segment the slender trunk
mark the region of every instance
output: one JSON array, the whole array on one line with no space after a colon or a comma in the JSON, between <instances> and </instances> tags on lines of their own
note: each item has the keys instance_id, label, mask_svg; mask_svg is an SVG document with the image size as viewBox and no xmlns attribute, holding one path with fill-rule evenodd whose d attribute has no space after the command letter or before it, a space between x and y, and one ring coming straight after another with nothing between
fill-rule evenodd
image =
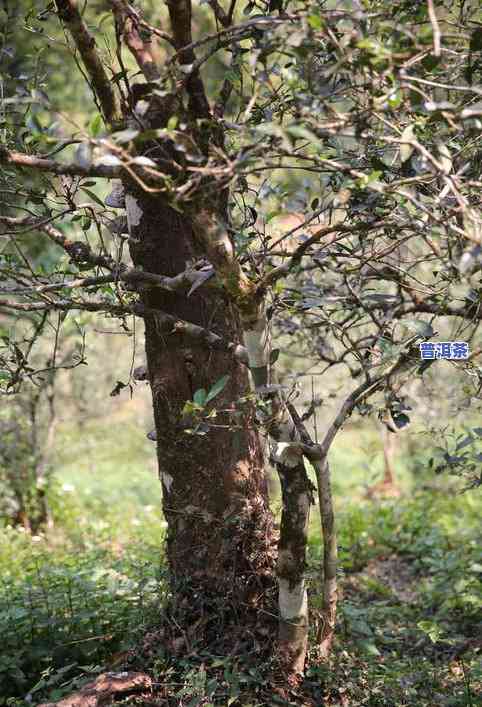
<instances>
[{"instance_id":1,"label":"slender trunk","mask_svg":"<svg viewBox=\"0 0 482 707\"><path fill-rule=\"evenodd\" d=\"M185 623L205 618L205 627L218 633L217 652L232 644L235 632L226 628L235 616L241 627L252 607L262 607L272 600L274 589L273 523L268 503L262 443L253 423L253 410L250 403L239 404L238 400L249 392L248 370L230 355L198 346L175 329L165 332L154 315L145 316L145 330L148 377L151 386L157 441L159 472L163 490L163 511L168 524L167 554L173 588L179 603L189 606ZM174 275L184 270L187 262L195 258L194 237L189 219L171 208L158 196L153 196L129 184L126 199L132 256L135 264L152 273ZM215 331L232 342L241 340L241 327L236 311L219 293L212 294L207 287L201 287L191 296L152 289L142 292L143 304ZM207 390L226 373L229 379L224 389L208 407L217 409L217 417L208 419L204 435L187 434L186 429L189 421L183 413L184 406L200 388ZM219 602L217 617L213 609L217 598ZM209 597L211 614L205 604Z\"/></svg>"},{"instance_id":2,"label":"slender trunk","mask_svg":"<svg viewBox=\"0 0 482 707\"><path fill-rule=\"evenodd\" d=\"M278 634L281 661L284 668L295 674L303 674L307 650L309 625L308 601L305 577L306 550L308 539L308 530L311 505L313 501L311 486L302 459L294 468L281 464L276 464L282 488L283 507L278 553L277 573L279 588L278 600L280 616Z\"/></svg>"},{"instance_id":3,"label":"slender trunk","mask_svg":"<svg viewBox=\"0 0 482 707\"><path fill-rule=\"evenodd\" d=\"M337 541L334 518L334 513L331 489L330 472L328 461L326 457L318 462L314 462L317 480L323 541L323 600L321 620L317 637L317 641L319 648L320 657L326 659L330 653L335 631L338 595L336 571L338 555L337 550Z\"/></svg>"},{"instance_id":4,"label":"slender trunk","mask_svg":"<svg viewBox=\"0 0 482 707\"><path fill-rule=\"evenodd\" d=\"M308 647L309 622L308 603L305 575L310 509L313 502L312 489L298 444L301 438L293 420L290 409L276 383L276 376L270 365L270 339L268 322L261 304L258 310L258 318L254 320L247 317L244 323L244 337L255 388L264 407L264 411L260 413L271 439L273 449L272 458L280 480L283 501L277 565L279 621L278 626L278 658L285 680L295 683L303 673Z\"/></svg>"},{"instance_id":5,"label":"slender trunk","mask_svg":"<svg viewBox=\"0 0 482 707\"><path fill-rule=\"evenodd\" d=\"M322 592L323 600L320 624L317 633L317 640L320 658L327 659L330 653L335 631L338 598L337 577L337 561L338 557L333 500L331 488L330 470L327 456L332 437L332 430L329 430L322 446L314 444L303 422L293 405L288 403L288 409L301 441L305 446L304 453L313 465L317 478L317 482L323 543L322 584Z\"/></svg>"}]
</instances>

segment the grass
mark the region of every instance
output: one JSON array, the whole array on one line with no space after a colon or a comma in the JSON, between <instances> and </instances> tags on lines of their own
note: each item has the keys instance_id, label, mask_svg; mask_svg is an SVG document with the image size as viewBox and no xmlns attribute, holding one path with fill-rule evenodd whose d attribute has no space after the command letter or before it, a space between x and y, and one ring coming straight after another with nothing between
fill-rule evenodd
<instances>
[{"instance_id":1,"label":"grass","mask_svg":"<svg viewBox=\"0 0 482 707\"><path fill-rule=\"evenodd\" d=\"M147 442L131 420L122 420L122 435L114 436L114 420L110 419L109 425L93 420L80 427L67 424L59 431L56 464L59 469L56 486L51 498L54 526L44 533L32 537L21 530L5 527L0 538L0 625L3 641L0 663L0 705L15 696L32 693L32 698L51 690L55 698L61 684L82 672L92 673L114 654L129 647L153 620L161 577L161 547L165 524L159 512L161 493L154 466L155 456L152 443Z\"/></svg>"},{"instance_id":2,"label":"grass","mask_svg":"<svg viewBox=\"0 0 482 707\"><path fill-rule=\"evenodd\" d=\"M417 492L412 498L347 508L339 517L343 600L341 604L336 650L336 669L329 677L335 694L341 681L351 704L389 705L475 705L482 675L474 648L482 628L479 551L477 540L479 517L476 497L454 497L442 492ZM320 560L320 543L313 537L310 547L311 562L316 566ZM357 677L361 667L365 678L361 681ZM340 680L344 674L349 680Z\"/></svg>"},{"instance_id":3,"label":"grass","mask_svg":"<svg viewBox=\"0 0 482 707\"><path fill-rule=\"evenodd\" d=\"M341 601L334 657L328 665L318 665L313 654L303 690L319 705L444 706L477 705L482 675L478 659L477 640L481 633L480 556L480 526L477 491L455 495L453 483L428 477L413 480L407 459L400 454L396 462L403 493L398 499L368 500L364 490L381 471L381 445L374 431L350 429L341 434L333 451L332 464L339 533ZM58 484L54 499L54 527L34 538L18 530L5 528L0 538L0 630L3 638L0 659L0 704L21 705L60 698L89 676L121 663L126 650L135 644L154 621L165 586L160 548L165 526L160 513L160 490L153 463L154 449L130 419L125 419L120 436L112 421L87 423L81 430L65 424L58 443ZM161 659L153 664L166 681L172 680L171 705L226 705L310 704L293 695L286 701L263 694L263 668L243 674L216 656L204 656L166 667ZM315 624L319 599L318 572L322 549L316 510L310 528L309 579Z\"/></svg>"}]
</instances>

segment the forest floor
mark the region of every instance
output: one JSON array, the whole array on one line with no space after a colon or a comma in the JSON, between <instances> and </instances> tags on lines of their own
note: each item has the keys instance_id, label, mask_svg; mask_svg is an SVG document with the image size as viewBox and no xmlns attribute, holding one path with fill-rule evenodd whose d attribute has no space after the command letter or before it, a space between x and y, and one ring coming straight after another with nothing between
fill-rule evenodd
<instances>
[{"instance_id":1,"label":"forest floor","mask_svg":"<svg viewBox=\"0 0 482 707\"><path fill-rule=\"evenodd\" d=\"M266 667L200 652L176 662L159 647L144 665L140 655L131 669L148 671L155 683L154 697L124 700L123 704L256 707L275 705L419 707L479 706L482 686L481 643L482 630L480 492L456 493L456 482L432 477L419 470L417 478L408 472L408 461L399 453L397 471L402 493L398 497L368 498L365 489L381 477L381 448L375 432L347 430L334 450L332 464L339 533L341 598L334 651L329 663L319 664L313 647L304 682L297 692L287 693L266 685ZM79 434L65 427L61 447L68 449L68 458L59 457L58 485L53 504L54 526L36 537L7 526L0 535L0 705L24 706L60 699L108 670L125 669L126 660L156 623L159 589L165 586L164 569L159 549L166 526L158 511L161 499L150 447L126 424L114 450L103 428L95 425ZM310 534L308 579L315 626L319 603L318 571L322 554L318 513L315 508ZM411 469L424 469L423 461Z\"/></svg>"}]
</instances>

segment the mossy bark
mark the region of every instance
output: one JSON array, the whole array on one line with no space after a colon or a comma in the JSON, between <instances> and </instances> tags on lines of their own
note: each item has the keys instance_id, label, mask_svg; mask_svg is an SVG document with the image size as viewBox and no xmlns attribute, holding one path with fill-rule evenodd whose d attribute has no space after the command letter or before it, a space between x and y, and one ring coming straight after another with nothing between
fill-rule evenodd
<instances>
[{"instance_id":1,"label":"mossy bark","mask_svg":"<svg viewBox=\"0 0 482 707\"><path fill-rule=\"evenodd\" d=\"M313 502L312 488L302 458L295 466L288 466L278 463L277 468L282 490L283 510L281 522L277 571L279 586L279 611L280 617L278 635L280 653L285 669L294 674L303 674L308 644L309 621L307 592L305 579L306 555L310 509Z\"/></svg>"}]
</instances>

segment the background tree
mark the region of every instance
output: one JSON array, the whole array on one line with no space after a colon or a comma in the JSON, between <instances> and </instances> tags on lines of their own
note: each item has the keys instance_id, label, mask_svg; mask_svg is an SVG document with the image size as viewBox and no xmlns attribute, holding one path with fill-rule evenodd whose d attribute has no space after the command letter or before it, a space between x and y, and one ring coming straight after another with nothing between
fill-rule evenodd
<instances>
[{"instance_id":1,"label":"background tree","mask_svg":"<svg viewBox=\"0 0 482 707\"><path fill-rule=\"evenodd\" d=\"M464 3L437 8L431 2L413 7L379 3L332 7L307 2L273 5L170 2L160 11L118 0L81 7L72 0L58 0L35 20L60 21L99 111L73 120L42 94L32 94L26 105L41 104L47 116L60 115L61 134L48 136L56 154L47 154L6 119L6 135L0 151L5 180L43 174L45 197L33 212L17 216L13 199L0 221L15 245L22 230L46 236L68 256L59 268L38 272L25 255L3 269L2 312L99 311L125 320L133 314L145 319L147 375L152 391L164 512L169 525L168 556L180 623L199 621L207 639L227 651L232 645L232 623L243 617L244 631L269 628L276 583L278 596L278 655L289 678L303 672L308 638L308 608L304 574L307 526L313 497L304 462L307 458L316 470L324 541L324 606L318 639L322 657L330 651L336 616L336 547L327 456L336 434L353 412L377 413L393 432L409 423L403 386L428 367L421 363L417 344L451 330L473 346L468 360L453 364L464 369L473 399L480 395L477 330L480 322L480 162L478 154L481 34L480 10ZM276 359L291 337L330 367L345 363L355 384L318 445L294 405L294 392L275 375ZM263 433L269 437L284 497L275 573L274 535L263 473ZM275 238L269 224L286 209L303 213L303 224ZM26 376L6 362L7 390ZM95 179L117 180L106 199ZM221 601L224 608L222 628L212 606ZM223 80L215 81L220 62L226 67ZM270 347L275 335L281 347ZM250 391L248 367L255 387Z\"/></svg>"}]
</instances>

